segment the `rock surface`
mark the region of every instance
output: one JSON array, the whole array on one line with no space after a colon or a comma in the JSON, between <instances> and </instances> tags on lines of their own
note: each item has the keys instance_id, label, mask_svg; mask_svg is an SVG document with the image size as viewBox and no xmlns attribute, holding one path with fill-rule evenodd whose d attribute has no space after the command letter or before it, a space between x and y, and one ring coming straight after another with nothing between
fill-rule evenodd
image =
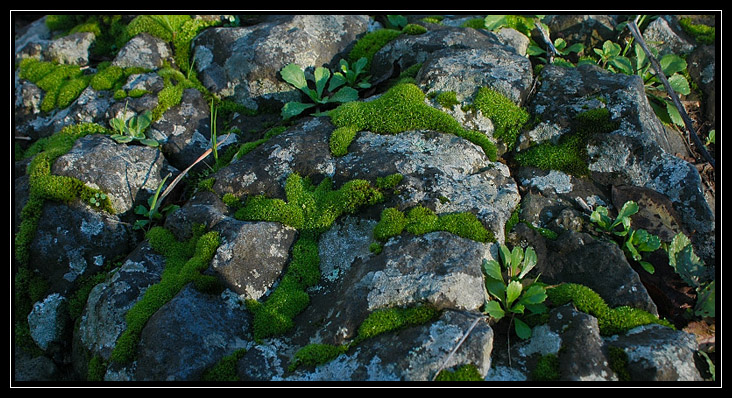
<instances>
[{"instance_id":1,"label":"rock surface","mask_svg":"<svg viewBox=\"0 0 732 398\"><path fill-rule=\"evenodd\" d=\"M694 251L713 273L716 256L715 202L677 131L661 122L647 100L641 78L610 72L595 65L539 67L527 53L528 37L516 29L489 30L465 27L473 18L434 19L409 16L411 25L374 49L367 74L376 85L361 91L363 104L376 100L396 84L413 84L427 96L422 104L461 127L445 122L397 132L381 130L377 122L356 131L345 155L333 155L330 141L343 129L324 112L283 120L277 114L284 103L305 99L279 72L292 62L311 74L321 65L333 69L387 20L363 15L290 15L233 16L190 16L127 38L116 53L99 56L94 50L107 37L85 32L62 36L48 29L59 21L45 16L16 31L16 67L24 58L88 68L86 84L110 65L127 69L109 89L95 90L90 83L67 107L47 112L42 105L52 93L47 83L15 70L15 135L22 137L13 169L15 242L28 256L14 256L16 324L14 381L240 381L245 382L430 381L468 366L483 381L561 381L701 381L710 378L700 359L699 337L684 328L701 294L674 272L663 249L644 256L658 271L649 275L612 234L604 234L589 220L592 211L603 205L614 215L630 199L641 206L630 222L669 243L679 232L690 237ZM501 246L535 249L538 264L526 277L549 285L577 284L593 290L613 312L641 310L655 321L607 335L604 315L577 302L558 305L550 301L542 319L518 316L531 324L531 338L518 338L508 316L499 320L488 317L485 263L501 259ZM577 118L589 110L608 111L610 130L591 131L578 149L586 154L586 175L522 164L516 160L540 145L563 142L577 132ZM599 48L624 16L559 15L544 18L554 37ZM676 37L663 51L691 53L690 74L707 93L714 79L705 65L715 53L680 34L674 16L663 16L648 26L649 37ZM514 143L498 141L499 116L482 113L473 103L480 87L496 91L531 115ZM100 125L109 129L111 119L147 112L159 115L145 132L158 146L116 142L107 132L75 133L76 126ZM355 180L364 180L372 190L348 191L354 196L377 192L379 198L335 217L321 230L289 221L286 215L327 216L346 201L364 199L335 195ZM212 146L211 96L220 101L219 132L233 132L219 148L220 163L198 157ZM141 305L154 305L135 338L131 361L119 361L121 350ZM307 244L314 237L316 282L293 282ZM258 337L260 308L269 305L267 315L286 318L287 330L274 336ZM133 226L162 190L178 177L176 189L162 197L161 216L142 229ZM219 239L208 261L198 264L203 237L193 248L185 246L201 227ZM403 214L407 226L380 240L374 232L389 212ZM79 181L69 200L60 200L37 182ZM257 219L243 217L241 210L265 198L279 207ZM169 231L186 257L159 247L150 229ZM97 209L87 192L105 192L113 211ZM413 208L431 216L427 225L410 223ZM499 148L497 160L475 140L488 139ZM289 184L291 175L303 176L305 196ZM455 232L468 227L484 231L489 240ZM174 37L189 40L183 48L159 29L179 29ZM397 118L412 119L426 116L399 108ZM446 106L436 97L454 92L456 102ZM175 285L170 297L154 301L152 297ZM385 123L395 114L362 115ZM438 221L468 215L454 226ZM714 326L715 317L695 320ZM388 177L399 175L397 183L384 184ZM188 48L188 65L179 63ZM381 331L370 336L365 325Z\"/></svg>"}]
</instances>

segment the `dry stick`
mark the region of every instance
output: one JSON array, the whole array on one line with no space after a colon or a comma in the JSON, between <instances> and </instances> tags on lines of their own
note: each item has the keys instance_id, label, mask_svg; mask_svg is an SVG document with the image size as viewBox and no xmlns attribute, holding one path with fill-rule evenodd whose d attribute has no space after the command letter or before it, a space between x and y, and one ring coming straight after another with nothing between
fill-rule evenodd
<instances>
[{"instance_id":1,"label":"dry stick","mask_svg":"<svg viewBox=\"0 0 732 398\"><path fill-rule=\"evenodd\" d=\"M168 187L163 193L158 200L162 204L164 198L171 192L173 188L187 173L187 172L199 162L205 158L213 151L213 147L208 149L201 155L196 160L174 179ZM231 133L229 133L221 140L216 143L216 147L220 146L224 142L227 140Z\"/></svg>"},{"instance_id":2,"label":"dry stick","mask_svg":"<svg viewBox=\"0 0 732 398\"><path fill-rule=\"evenodd\" d=\"M468 329L463 335L461 339L458 343L453 349L442 364L433 377L432 381L435 381L440 372L444 369L447 364L454 354L463 343L474 328L477 324L479 320L483 319L485 318L481 316L477 316L471 325Z\"/></svg>"},{"instance_id":3,"label":"dry stick","mask_svg":"<svg viewBox=\"0 0 732 398\"><path fill-rule=\"evenodd\" d=\"M691 120L680 102L679 98L671 87L662 70L658 62L649 50L640 32L639 31L635 21L631 21L628 26L632 35L634 36L649 59L658 76L679 112L690 135L697 149L708 162L715 168L715 161L708 152L694 130Z\"/></svg>"}]
</instances>

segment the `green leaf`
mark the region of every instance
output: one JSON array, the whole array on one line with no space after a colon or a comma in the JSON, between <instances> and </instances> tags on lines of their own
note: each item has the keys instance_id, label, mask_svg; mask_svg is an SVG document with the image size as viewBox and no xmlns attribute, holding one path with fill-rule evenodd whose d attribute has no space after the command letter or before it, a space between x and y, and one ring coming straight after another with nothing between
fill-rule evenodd
<instances>
[{"instance_id":1,"label":"green leaf","mask_svg":"<svg viewBox=\"0 0 732 398\"><path fill-rule=\"evenodd\" d=\"M676 73L686 70L687 64L685 60L677 55L673 54L665 54L659 61L659 63L663 72L665 76L670 76Z\"/></svg>"},{"instance_id":2,"label":"green leaf","mask_svg":"<svg viewBox=\"0 0 732 398\"><path fill-rule=\"evenodd\" d=\"M632 201L627 201L623 206L619 212L618 217L618 219L626 218L629 217L638 212L639 208L639 207L636 202Z\"/></svg>"},{"instance_id":3,"label":"green leaf","mask_svg":"<svg viewBox=\"0 0 732 398\"><path fill-rule=\"evenodd\" d=\"M116 134L114 134L109 137L113 139L117 142L120 143L127 143L132 141L134 139L130 136Z\"/></svg>"},{"instance_id":4,"label":"green leaf","mask_svg":"<svg viewBox=\"0 0 732 398\"><path fill-rule=\"evenodd\" d=\"M506 20L505 15L489 15L484 18L484 24L486 28L491 31L495 30L500 27L504 26L506 24Z\"/></svg>"},{"instance_id":5,"label":"green leaf","mask_svg":"<svg viewBox=\"0 0 732 398\"><path fill-rule=\"evenodd\" d=\"M135 214L142 215L147 217L149 212L147 211L149 210L142 205L137 205L134 210Z\"/></svg>"},{"instance_id":6,"label":"green leaf","mask_svg":"<svg viewBox=\"0 0 732 398\"><path fill-rule=\"evenodd\" d=\"M511 253L507 246L501 244L499 248L499 253L503 264L506 269L510 269L511 263Z\"/></svg>"},{"instance_id":7,"label":"green leaf","mask_svg":"<svg viewBox=\"0 0 732 398\"><path fill-rule=\"evenodd\" d=\"M536 45L533 45L533 44L528 46L526 53L530 56L535 56L542 55L546 54L546 51L542 48Z\"/></svg>"},{"instance_id":8,"label":"green leaf","mask_svg":"<svg viewBox=\"0 0 732 398\"><path fill-rule=\"evenodd\" d=\"M616 56L609 61L610 66L611 65L621 72L629 75L633 75L633 67L630 60L628 58L620 56Z\"/></svg>"},{"instance_id":9,"label":"green leaf","mask_svg":"<svg viewBox=\"0 0 732 398\"><path fill-rule=\"evenodd\" d=\"M519 281L512 281L507 285L506 292L506 307L510 306L521 294L523 286Z\"/></svg>"},{"instance_id":10,"label":"green leaf","mask_svg":"<svg viewBox=\"0 0 732 398\"><path fill-rule=\"evenodd\" d=\"M302 91L307 93L308 88L306 79L303 71L297 64L291 63L284 67L280 72L283 79L288 83L292 85L296 88Z\"/></svg>"},{"instance_id":11,"label":"green leaf","mask_svg":"<svg viewBox=\"0 0 732 398\"><path fill-rule=\"evenodd\" d=\"M122 135L124 134L125 128L125 122L123 119L119 118L114 118L109 121L110 126L117 132Z\"/></svg>"},{"instance_id":12,"label":"green leaf","mask_svg":"<svg viewBox=\"0 0 732 398\"><path fill-rule=\"evenodd\" d=\"M334 73L330 80L328 87L328 91L333 92L338 88L346 84L346 79L341 72L337 72L335 73Z\"/></svg>"},{"instance_id":13,"label":"green leaf","mask_svg":"<svg viewBox=\"0 0 732 398\"><path fill-rule=\"evenodd\" d=\"M534 268L537 263L537 256L535 250L530 246L526 248L524 255L524 262L520 275L519 273L519 278L523 278L530 271Z\"/></svg>"},{"instance_id":14,"label":"green leaf","mask_svg":"<svg viewBox=\"0 0 732 398\"><path fill-rule=\"evenodd\" d=\"M651 263L644 261L639 261L640 265L649 273L654 275L655 269Z\"/></svg>"},{"instance_id":15,"label":"green leaf","mask_svg":"<svg viewBox=\"0 0 732 398\"><path fill-rule=\"evenodd\" d=\"M520 270L519 268L523 259L524 254L522 248L516 245L511 252L511 269L509 270L511 278L518 275Z\"/></svg>"},{"instance_id":16,"label":"green leaf","mask_svg":"<svg viewBox=\"0 0 732 398\"><path fill-rule=\"evenodd\" d=\"M695 308L695 314L699 316L706 317L715 317L715 281L711 281L711 282L701 289L698 290L697 299L697 304Z\"/></svg>"},{"instance_id":17,"label":"green leaf","mask_svg":"<svg viewBox=\"0 0 732 398\"><path fill-rule=\"evenodd\" d=\"M632 240L627 240L624 245L626 249L630 254L632 258L636 261L640 261L641 260L641 256L640 254L633 245L631 241Z\"/></svg>"},{"instance_id":18,"label":"green leaf","mask_svg":"<svg viewBox=\"0 0 732 398\"><path fill-rule=\"evenodd\" d=\"M525 292L521 299L521 302L527 304L538 304L544 302L547 297L546 290L541 285L533 284Z\"/></svg>"},{"instance_id":19,"label":"green leaf","mask_svg":"<svg viewBox=\"0 0 732 398\"><path fill-rule=\"evenodd\" d=\"M506 286L504 282L488 277L485 282L486 289L488 292L490 294L498 300L505 301L506 291Z\"/></svg>"},{"instance_id":20,"label":"green leaf","mask_svg":"<svg viewBox=\"0 0 732 398\"><path fill-rule=\"evenodd\" d=\"M493 260L488 260L484 259L482 265L483 269L487 276L496 280L503 282L503 279L500 265L497 261Z\"/></svg>"},{"instance_id":21,"label":"green leaf","mask_svg":"<svg viewBox=\"0 0 732 398\"><path fill-rule=\"evenodd\" d=\"M525 340L531 337L532 331L531 329L526 323L522 321L515 317L514 322L515 327L514 328L516 333L518 337L524 340Z\"/></svg>"},{"instance_id":22,"label":"green leaf","mask_svg":"<svg viewBox=\"0 0 732 398\"><path fill-rule=\"evenodd\" d=\"M284 119L288 119L297 115L301 113L307 109L315 106L315 104L308 104L292 101L294 102L289 102L284 105L281 111L281 115Z\"/></svg>"},{"instance_id":23,"label":"green leaf","mask_svg":"<svg viewBox=\"0 0 732 398\"><path fill-rule=\"evenodd\" d=\"M157 147L159 146L159 142L153 139L144 138L139 141L145 145L152 147Z\"/></svg>"},{"instance_id":24,"label":"green leaf","mask_svg":"<svg viewBox=\"0 0 732 398\"><path fill-rule=\"evenodd\" d=\"M330 77L330 72L327 68L321 67L317 67L314 72L315 83L316 87L317 99L323 99L323 92Z\"/></svg>"},{"instance_id":25,"label":"green leaf","mask_svg":"<svg viewBox=\"0 0 732 398\"><path fill-rule=\"evenodd\" d=\"M677 73L672 75L668 77L668 81L672 89L679 94L686 95L690 94L690 87L688 82L686 78L682 75Z\"/></svg>"},{"instance_id":26,"label":"green leaf","mask_svg":"<svg viewBox=\"0 0 732 398\"><path fill-rule=\"evenodd\" d=\"M335 93L330 97L328 98L327 102L332 103L344 103L358 100L358 91L351 87L343 87Z\"/></svg>"},{"instance_id":27,"label":"green leaf","mask_svg":"<svg viewBox=\"0 0 732 398\"><path fill-rule=\"evenodd\" d=\"M611 219L607 216L608 212L607 208L603 206L599 206L591 213L590 220L595 223L603 229L608 230L610 229Z\"/></svg>"},{"instance_id":28,"label":"green leaf","mask_svg":"<svg viewBox=\"0 0 732 398\"><path fill-rule=\"evenodd\" d=\"M681 115L679 112L678 108L674 105L672 101L666 100L665 102L667 115L673 123L678 126L684 126L685 124Z\"/></svg>"},{"instance_id":29,"label":"green leaf","mask_svg":"<svg viewBox=\"0 0 732 398\"><path fill-rule=\"evenodd\" d=\"M485 312L489 314L493 319L499 320L505 316L505 313L500 304L496 301L489 301L485 303L484 308Z\"/></svg>"}]
</instances>

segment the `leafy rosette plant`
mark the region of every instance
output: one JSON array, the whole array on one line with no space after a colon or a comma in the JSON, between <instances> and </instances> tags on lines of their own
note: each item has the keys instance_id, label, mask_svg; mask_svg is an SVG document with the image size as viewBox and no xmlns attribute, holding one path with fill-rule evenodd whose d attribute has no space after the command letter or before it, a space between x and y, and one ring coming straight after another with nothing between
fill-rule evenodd
<instances>
[{"instance_id":1,"label":"leafy rosette plant","mask_svg":"<svg viewBox=\"0 0 732 398\"><path fill-rule=\"evenodd\" d=\"M648 262L643 260L642 252L652 252L658 250L661 246L660 238L643 229L635 230L631 228L631 216L639 211L638 204L633 201L627 201L623 206L618 213L618 215L613 221L608 215L608 209L603 206L598 206L590 216L590 220L605 232L613 234L624 238L622 248L627 255L637 262L649 273L654 273L656 269ZM622 230L617 229L618 226L622 226Z\"/></svg>"},{"instance_id":2,"label":"leafy rosette plant","mask_svg":"<svg viewBox=\"0 0 732 398\"><path fill-rule=\"evenodd\" d=\"M284 119L288 119L299 114L308 109L314 107L319 107L328 104L354 101L358 99L358 91L352 87L345 85L346 79L342 78L331 79L331 73L326 67L317 67L311 77L306 77L305 72L297 65L292 63L281 69L281 75L284 80L305 94L313 103L306 103L294 101L286 103L282 110L281 114ZM313 83L314 88L310 88L309 81Z\"/></svg>"},{"instance_id":3,"label":"leafy rosette plant","mask_svg":"<svg viewBox=\"0 0 732 398\"><path fill-rule=\"evenodd\" d=\"M122 116L114 118L109 121L110 126L114 129L115 133L110 137L119 143L128 143L134 140L136 140L145 145L153 147L160 146L157 140L147 138L144 132L149 127L152 122L152 114L150 110L125 120L126 112L126 105L125 110Z\"/></svg>"},{"instance_id":4,"label":"leafy rosette plant","mask_svg":"<svg viewBox=\"0 0 732 398\"><path fill-rule=\"evenodd\" d=\"M546 311L546 307L543 303L547 297L545 287L538 282L538 276L534 279L526 279L527 274L537 265L537 257L533 248L529 246L525 251L520 247L514 247L511 252L505 245L501 245L499 252L503 266L496 260L483 260L483 270L486 276L485 286L492 299L485 303L484 309L492 318L499 320L509 314L513 320L516 333L522 340L531 337L531 328L523 321L514 316L523 314L527 310L533 314L539 314Z\"/></svg>"}]
</instances>

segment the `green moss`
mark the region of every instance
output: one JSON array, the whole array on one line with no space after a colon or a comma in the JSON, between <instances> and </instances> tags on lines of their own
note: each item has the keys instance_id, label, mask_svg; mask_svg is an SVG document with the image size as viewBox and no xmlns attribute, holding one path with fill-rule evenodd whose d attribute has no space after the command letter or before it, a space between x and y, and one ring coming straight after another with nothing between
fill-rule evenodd
<instances>
[{"instance_id":1,"label":"green moss","mask_svg":"<svg viewBox=\"0 0 732 398\"><path fill-rule=\"evenodd\" d=\"M351 102L343 104L329 113L331 120L337 129L342 128L348 128L360 131L366 130L380 134L394 134L406 131L427 129L449 134L453 134L466 139L481 147L491 161L496 161L496 147L483 133L465 130L457 121L447 114L426 104L424 94L415 84L400 84L393 87L377 99L369 102ZM348 135L339 132L338 147L341 151L351 143L347 141Z\"/></svg>"},{"instance_id":2,"label":"green moss","mask_svg":"<svg viewBox=\"0 0 732 398\"><path fill-rule=\"evenodd\" d=\"M362 57L365 57L368 61L366 69L370 68L371 62L373 55L385 45L402 34L401 31L393 29L380 29L375 31L368 33L356 42L352 50L349 52L348 57L349 64L352 64Z\"/></svg>"},{"instance_id":3,"label":"green moss","mask_svg":"<svg viewBox=\"0 0 732 398\"><path fill-rule=\"evenodd\" d=\"M472 364L464 364L453 370L443 370L439 373L435 379L435 381L441 382L452 381L483 381L484 379L480 374L476 366Z\"/></svg>"},{"instance_id":4,"label":"green moss","mask_svg":"<svg viewBox=\"0 0 732 398\"><path fill-rule=\"evenodd\" d=\"M460 213L446 214L438 216L431 210L421 206L417 206L409 211L407 215L395 208L388 208L383 210L379 221L374 229L373 236L379 241L385 241L394 236L401 234L405 229L412 234L419 235L437 231L449 232L462 237L480 242L489 242L496 241L493 233L485 228L473 213Z\"/></svg>"},{"instance_id":5,"label":"green moss","mask_svg":"<svg viewBox=\"0 0 732 398\"><path fill-rule=\"evenodd\" d=\"M608 360L609 366L615 373L620 381L631 381L630 373L627 368L628 364L628 356L626 352L621 348L613 346L609 346L608 349Z\"/></svg>"},{"instance_id":6,"label":"green moss","mask_svg":"<svg viewBox=\"0 0 732 398\"><path fill-rule=\"evenodd\" d=\"M243 348L223 358L214 366L204 372L201 379L204 381L223 381L232 382L239 381L236 368L237 362L246 354L247 350Z\"/></svg>"},{"instance_id":7,"label":"green moss","mask_svg":"<svg viewBox=\"0 0 732 398\"><path fill-rule=\"evenodd\" d=\"M408 24L402 29L402 33L409 35L419 35L423 34L427 32L427 30L424 26L416 24Z\"/></svg>"},{"instance_id":8,"label":"green moss","mask_svg":"<svg viewBox=\"0 0 732 398\"><path fill-rule=\"evenodd\" d=\"M678 21L680 25L684 31L692 36L699 42L705 44L714 44L716 36L715 27L710 26L702 24L694 24L691 18L682 18Z\"/></svg>"},{"instance_id":9,"label":"green moss","mask_svg":"<svg viewBox=\"0 0 732 398\"><path fill-rule=\"evenodd\" d=\"M519 203L516 207L507 221L504 228L504 231L506 239L507 239L509 233L511 232L515 225L516 225L520 222L519 217L521 209L521 204Z\"/></svg>"},{"instance_id":10,"label":"green moss","mask_svg":"<svg viewBox=\"0 0 732 398\"><path fill-rule=\"evenodd\" d=\"M559 380L560 376L559 365L559 358L553 354L547 354L539 358L536 365L531 374L532 381L554 381Z\"/></svg>"},{"instance_id":11,"label":"green moss","mask_svg":"<svg viewBox=\"0 0 732 398\"><path fill-rule=\"evenodd\" d=\"M112 362L128 363L134 360L137 344L141 333L148 319L160 308L169 301L187 284L206 277L200 274L207 268L209 263L220 243L220 239L218 233L214 231L203 234L202 228L194 228L194 235L188 241L180 242L176 240L171 231L161 227L152 227L146 236L151 247L166 258L166 263L160 282L148 287L143 296L127 313L125 317L127 328L118 339L110 358Z\"/></svg>"},{"instance_id":12,"label":"green moss","mask_svg":"<svg viewBox=\"0 0 732 398\"><path fill-rule=\"evenodd\" d=\"M348 347L347 345L336 346L336 345L316 343L312 343L303 347L296 352L290 365L289 366L289 371L293 371L299 367L306 367L313 368L317 366L328 362L334 359L341 354L347 351Z\"/></svg>"},{"instance_id":13,"label":"green moss","mask_svg":"<svg viewBox=\"0 0 732 398\"><path fill-rule=\"evenodd\" d=\"M364 340L375 337L384 333L401 329L410 326L423 324L429 321L436 319L439 314L437 310L430 306L422 305L422 306L403 308L386 308L373 311L359 326L355 343L358 343Z\"/></svg>"},{"instance_id":14,"label":"green moss","mask_svg":"<svg viewBox=\"0 0 732 398\"><path fill-rule=\"evenodd\" d=\"M87 377L87 381L103 381L106 373L106 365L101 357L95 356L88 362Z\"/></svg>"},{"instance_id":15,"label":"green moss","mask_svg":"<svg viewBox=\"0 0 732 398\"><path fill-rule=\"evenodd\" d=\"M474 98L473 105L492 121L495 129L494 136L504 142L507 146L509 150L513 149L523 126L528 121L529 115L525 110L515 104L509 99L500 93L492 89L485 87L481 87Z\"/></svg>"},{"instance_id":16,"label":"green moss","mask_svg":"<svg viewBox=\"0 0 732 398\"><path fill-rule=\"evenodd\" d=\"M592 135L600 133L607 133L616 129L619 123L610 120L610 114L608 108L598 108L581 113L577 116L573 128L573 132L561 136L557 144L546 142L529 148L516 154L515 160L522 166L532 166L547 170L558 170L576 176L585 176L590 174L587 164L588 155L586 150L587 142Z\"/></svg>"},{"instance_id":17,"label":"green moss","mask_svg":"<svg viewBox=\"0 0 732 398\"><path fill-rule=\"evenodd\" d=\"M669 327L673 327L668 321L660 319L654 315L642 310L625 306L610 308L598 294L586 286L570 283L564 283L547 289L547 296L554 306L560 306L572 302L579 311L589 314L597 318L601 335L608 336L626 332L635 327L654 323Z\"/></svg>"},{"instance_id":18,"label":"green moss","mask_svg":"<svg viewBox=\"0 0 732 398\"><path fill-rule=\"evenodd\" d=\"M278 198L268 198L262 195L250 196L244 205L235 213L235 217L242 220L279 222L299 230L300 234L292 249L292 259L282 280L277 287L264 303L249 302L249 308L254 314L254 334L257 339L283 334L293 326L292 318L304 309L309 303L309 297L305 289L317 283L320 277L317 241L320 234L328 230L339 216L355 212L362 207L372 205L382 201L384 197L382 192L364 180L352 180L344 183L340 189L334 190L330 179L326 178L318 186L314 186L308 179L293 173L287 179L285 186L286 201Z\"/></svg>"},{"instance_id":19,"label":"green moss","mask_svg":"<svg viewBox=\"0 0 732 398\"><path fill-rule=\"evenodd\" d=\"M457 99L457 94L453 91L445 91L437 93L434 97L436 102L445 108L452 109L454 105L458 105L461 103Z\"/></svg>"},{"instance_id":20,"label":"green moss","mask_svg":"<svg viewBox=\"0 0 732 398\"><path fill-rule=\"evenodd\" d=\"M356 136L359 130L354 126L343 126L334 130L331 135L329 141L329 147L333 156L345 156L348 152L348 147Z\"/></svg>"},{"instance_id":21,"label":"green moss","mask_svg":"<svg viewBox=\"0 0 732 398\"><path fill-rule=\"evenodd\" d=\"M372 253L377 254L377 255L381 253L383 249L383 245L381 243L377 242L372 242L369 246L369 251Z\"/></svg>"},{"instance_id":22,"label":"green moss","mask_svg":"<svg viewBox=\"0 0 732 398\"><path fill-rule=\"evenodd\" d=\"M382 190L390 189L394 189L403 179L403 174L396 173L385 177L377 177L376 187Z\"/></svg>"}]
</instances>

